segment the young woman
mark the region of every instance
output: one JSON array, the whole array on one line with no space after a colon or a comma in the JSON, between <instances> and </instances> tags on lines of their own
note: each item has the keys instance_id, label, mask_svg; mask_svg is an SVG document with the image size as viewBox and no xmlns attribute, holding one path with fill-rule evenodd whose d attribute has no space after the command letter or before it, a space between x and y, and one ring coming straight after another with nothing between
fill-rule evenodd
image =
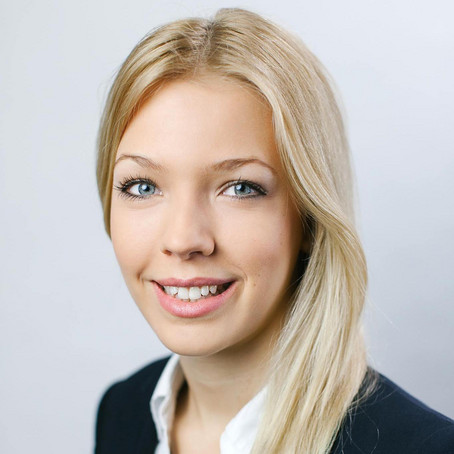
<instances>
[{"instance_id":1,"label":"young woman","mask_svg":"<svg viewBox=\"0 0 454 454\"><path fill-rule=\"evenodd\" d=\"M211 19L185 19L158 28L137 45L121 68L111 89L100 128L97 176L106 227L129 290L148 323L174 355L154 363L112 387L105 393L98 411L96 453L244 454L273 453L454 453L454 423L421 404L384 377L367 368L361 326L367 276L363 252L354 227L348 146L336 100L323 67L298 39L258 15L239 9L222 9Z\"/></svg>"}]
</instances>

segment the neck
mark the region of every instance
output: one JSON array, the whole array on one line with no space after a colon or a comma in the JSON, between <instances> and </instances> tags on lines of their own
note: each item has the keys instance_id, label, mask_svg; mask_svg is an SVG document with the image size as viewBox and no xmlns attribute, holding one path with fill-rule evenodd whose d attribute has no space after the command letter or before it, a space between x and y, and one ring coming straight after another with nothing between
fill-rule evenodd
<instances>
[{"instance_id":1,"label":"neck","mask_svg":"<svg viewBox=\"0 0 454 454\"><path fill-rule=\"evenodd\" d=\"M243 346L232 347L221 352L207 356L199 357L181 356L180 361L187 384L187 388L184 395L184 413L191 416L193 422L197 422L200 428L216 427L223 430L228 423L240 410L248 402L265 386L268 376L268 366L274 344L270 342L268 336L268 343L258 338L256 342L248 342L247 347Z\"/></svg>"}]
</instances>

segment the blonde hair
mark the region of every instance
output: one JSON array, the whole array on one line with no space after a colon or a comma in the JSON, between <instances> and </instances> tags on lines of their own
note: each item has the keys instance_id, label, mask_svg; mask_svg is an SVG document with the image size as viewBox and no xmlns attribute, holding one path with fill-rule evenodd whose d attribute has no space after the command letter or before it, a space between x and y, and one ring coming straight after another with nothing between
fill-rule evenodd
<instances>
[{"instance_id":1,"label":"blonde hair","mask_svg":"<svg viewBox=\"0 0 454 454\"><path fill-rule=\"evenodd\" d=\"M269 376L268 395L262 419L252 453L295 453L325 454L329 451L363 381L367 370L361 323L367 280L365 257L353 225L352 184L348 147L341 115L327 75L321 64L299 39L261 16L241 9L220 9L212 19L194 18L176 21L158 28L143 39L133 50L120 69L109 94L99 131L97 174L99 192L103 206L106 231L110 234L110 211L113 167L116 151L124 131L143 100L165 81L177 78L194 77L206 71L246 84L262 96L272 108L276 143L292 189L292 195L312 236L309 262L289 305L290 309L274 354Z\"/></svg>"}]
</instances>

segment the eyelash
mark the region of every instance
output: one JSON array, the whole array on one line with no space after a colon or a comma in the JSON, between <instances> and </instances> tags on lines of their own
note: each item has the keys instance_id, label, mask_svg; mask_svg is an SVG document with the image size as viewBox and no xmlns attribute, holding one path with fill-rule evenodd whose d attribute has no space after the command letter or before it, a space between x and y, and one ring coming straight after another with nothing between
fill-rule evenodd
<instances>
[{"instance_id":1,"label":"eyelash","mask_svg":"<svg viewBox=\"0 0 454 454\"><path fill-rule=\"evenodd\" d=\"M121 197L138 201L144 200L151 196L146 196L140 197L127 191L136 184L147 184L157 188L157 185L152 180L138 176L134 177L130 176L122 180L119 184L114 186L114 189L118 190ZM222 193L229 188L241 184L248 186L256 192L257 194L245 196L228 196L238 200L250 199L267 195L267 191L257 184L251 181L242 179L240 179L227 183L223 188Z\"/></svg>"},{"instance_id":2,"label":"eyelash","mask_svg":"<svg viewBox=\"0 0 454 454\"><path fill-rule=\"evenodd\" d=\"M139 200L137 201L143 200L147 198L146 196L142 197L129 193L128 189L137 184L147 184L153 186L157 188L157 186L152 180L138 176L134 177L130 176L124 179L116 186L114 186L114 189L118 190L120 196L128 199Z\"/></svg>"},{"instance_id":3,"label":"eyelash","mask_svg":"<svg viewBox=\"0 0 454 454\"><path fill-rule=\"evenodd\" d=\"M227 183L223 188L223 192L229 188L241 184L248 186L253 189L256 193L257 194L246 196L229 196L238 200L250 199L252 198L261 197L267 195L267 191L264 189L259 185L258 184L251 181L239 178L239 179L232 182Z\"/></svg>"}]
</instances>

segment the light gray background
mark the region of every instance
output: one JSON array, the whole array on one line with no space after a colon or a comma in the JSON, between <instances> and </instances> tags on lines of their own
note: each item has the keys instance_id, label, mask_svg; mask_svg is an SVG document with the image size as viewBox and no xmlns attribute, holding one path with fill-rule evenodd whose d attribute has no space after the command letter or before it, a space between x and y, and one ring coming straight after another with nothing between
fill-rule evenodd
<instances>
[{"instance_id":1,"label":"light gray background","mask_svg":"<svg viewBox=\"0 0 454 454\"><path fill-rule=\"evenodd\" d=\"M104 232L95 182L95 137L103 101L116 69L139 39L154 26L186 15L208 15L221 6L242 6L257 11L298 33L331 71L343 95L358 182L360 230L369 261L370 273L369 311L366 318L372 364L428 404L454 418L454 329L454 281L453 150L454 54L453 1L385 0L245 1L233 4L222 1L16 1L1 2L0 25L0 104L1 274L0 339L1 343L0 446L1 453L84 453L92 450L96 406L105 386L166 352L136 308L124 285L110 242Z\"/></svg>"}]
</instances>

